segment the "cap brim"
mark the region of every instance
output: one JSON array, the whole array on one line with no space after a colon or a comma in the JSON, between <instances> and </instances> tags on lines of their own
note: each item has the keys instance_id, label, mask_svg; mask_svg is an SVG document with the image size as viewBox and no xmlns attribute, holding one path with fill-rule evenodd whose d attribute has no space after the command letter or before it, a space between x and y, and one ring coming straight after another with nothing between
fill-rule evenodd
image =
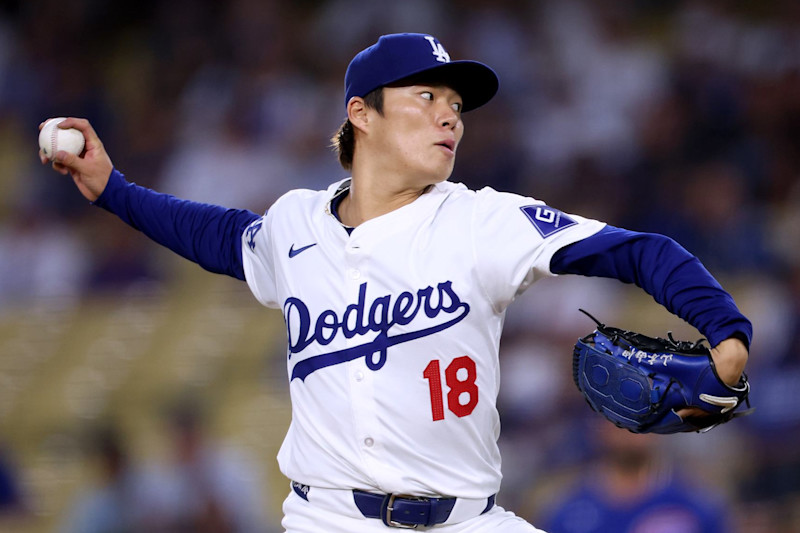
<instances>
[{"instance_id":1,"label":"cap brim","mask_svg":"<svg viewBox=\"0 0 800 533\"><path fill-rule=\"evenodd\" d=\"M463 101L462 112L466 112L477 108L489 102L497 92L499 87L499 80L494 70L482 63L475 61L461 60L446 63L412 73L395 83L402 83L403 80L420 79L446 84L458 92Z\"/></svg>"}]
</instances>

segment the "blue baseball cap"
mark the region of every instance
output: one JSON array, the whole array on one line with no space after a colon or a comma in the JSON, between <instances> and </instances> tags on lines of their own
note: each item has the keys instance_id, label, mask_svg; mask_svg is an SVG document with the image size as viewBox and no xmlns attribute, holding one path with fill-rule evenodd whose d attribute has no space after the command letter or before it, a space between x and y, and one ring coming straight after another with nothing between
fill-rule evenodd
<instances>
[{"instance_id":1,"label":"blue baseball cap","mask_svg":"<svg viewBox=\"0 0 800 533\"><path fill-rule=\"evenodd\" d=\"M375 89L400 81L415 75L431 73L435 78L456 90L463 100L462 112L469 111L485 104L496 94L499 84L498 78L494 70L480 62L467 60L451 61L450 56L438 40L430 35L415 33L400 33L381 36L376 43L358 53L349 64L345 77L345 108L352 97L356 96L363 97Z\"/></svg>"}]
</instances>

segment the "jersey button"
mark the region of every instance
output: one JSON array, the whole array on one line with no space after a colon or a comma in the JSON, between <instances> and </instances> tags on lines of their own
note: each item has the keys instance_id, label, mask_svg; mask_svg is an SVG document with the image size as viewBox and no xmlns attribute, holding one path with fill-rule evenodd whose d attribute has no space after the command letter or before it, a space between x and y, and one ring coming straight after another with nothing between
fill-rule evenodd
<instances>
[{"instance_id":1,"label":"jersey button","mask_svg":"<svg viewBox=\"0 0 800 533\"><path fill-rule=\"evenodd\" d=\"M360 278L361 276L360 270L352 269L350 271L350 275L351 279L356 280Z\"/></svg>"},{"instance_id":2,"label":"jersey button","mask_svg":"<svg viewBox=\"0 0 800 533\"><path fill-rule=\"evenodd\" d=\"M365 446L368 447L372 447L374 444L374 442L373 438L369 437L367 437L364 441Z\"/></svg>"},{"instance_id":3,"label":"jersey button","mask_svg":"<svg viewBox=\"0 0 800 533\"><path fill-rule=\"evenodd\" d=\"M356 381L360 382L364 379L364 375L363 372L359 371L354 374L354 377Z\"/></svg>"}]
</instances>

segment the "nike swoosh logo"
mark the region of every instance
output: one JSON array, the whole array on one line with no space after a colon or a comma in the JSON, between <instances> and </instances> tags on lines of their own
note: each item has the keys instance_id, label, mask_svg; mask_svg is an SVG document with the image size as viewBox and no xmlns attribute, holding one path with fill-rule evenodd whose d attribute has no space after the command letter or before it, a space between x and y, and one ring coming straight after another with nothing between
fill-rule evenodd
<instances>
[{"instance_id":1,"label":"nike swoosh logo","mask_svg":"<svg viewBox=\"0 0 800 533\"><path fill-rule=\"evenodd\" d=\"M312 244L296 249L294 249L294 245L291 246L290 249L288 253L289 258L293 258L294 257L306 250L316 245L318 243L312 243Z\"/></svg>"}]
</instances>

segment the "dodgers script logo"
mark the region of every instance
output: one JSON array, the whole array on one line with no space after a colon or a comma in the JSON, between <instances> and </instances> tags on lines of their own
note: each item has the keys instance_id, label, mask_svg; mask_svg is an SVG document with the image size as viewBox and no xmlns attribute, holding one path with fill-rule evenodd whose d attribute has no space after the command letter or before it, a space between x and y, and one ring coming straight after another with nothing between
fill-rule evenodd
<instances>
[{"instance_id":1,"label":"dodgers script logo","mask_svg":"<svg viewBox=\"0 0 800 533\"><path fill-rule=\"evenodd\" d=\"M358 302L348 305L340 317L335 310L324 310L313 321L305 303L298 298L288 297L284 304L284 316L287 328L289 355L298 354L314 343L325 347L341 334L347 339L373 332L379 333L374 339L361 345L314 356L299 362L294 366L291 378L304 380L311 373L319 369L364 357L368 368L374 371L383 367L386 361L388 348L443 331L464 319L469 312L470 306L461 300L452 287L451 280L437 284L436 290L431 285L415 292L403 292L393 299L391 295L379 296L367 305L366 299L367 283L360 284ZM412 323L421 311L430 319L435 319L444 314L444 319L430 326L416 330L390 335L390 330L394 325L404 326Z\"/></svg>"}]
</instances>

